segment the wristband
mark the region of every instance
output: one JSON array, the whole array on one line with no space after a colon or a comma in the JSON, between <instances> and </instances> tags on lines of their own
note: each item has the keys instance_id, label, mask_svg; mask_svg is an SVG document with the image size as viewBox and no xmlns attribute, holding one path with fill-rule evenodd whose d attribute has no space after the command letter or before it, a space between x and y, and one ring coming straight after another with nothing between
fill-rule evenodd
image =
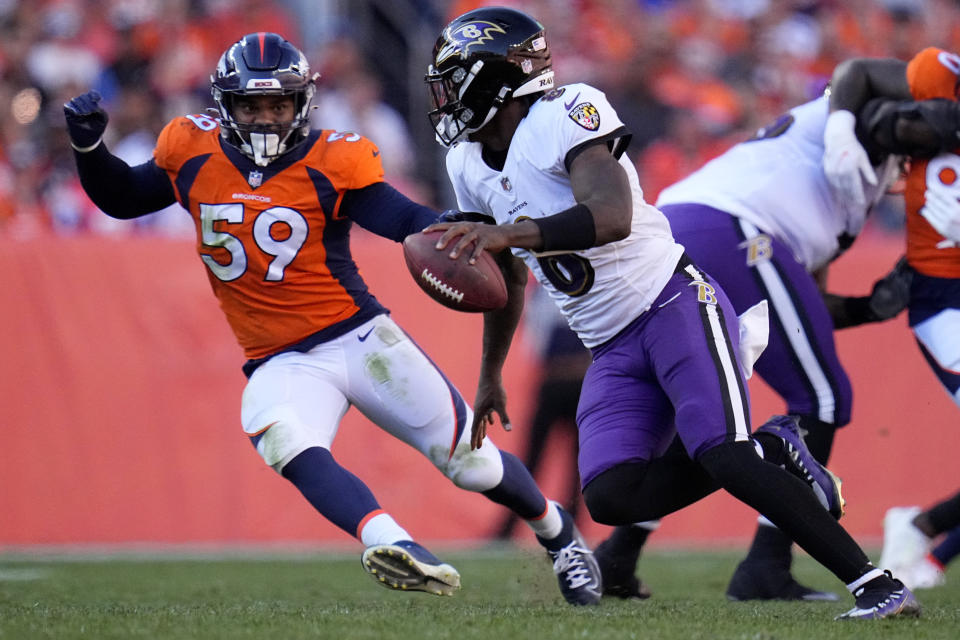
<instances>
[{"instance_id":1,"label":"wristband","mask_svg":"<svg viewBox=\"0 0 960 640\"><path fill-rule=\"evenodd\" d=\"M540 230L542 241L539 251L572 251L586 249L593 247L596 241L596 232L593 216L590 210L586 205L578 203L574 206L555 214L542 218L530 219L537 225Z\"/></svg>"},{"instance_id":2,"label":"wristband","mask_svg":"<svg viewBox=\"0 0 960 640\"><path fill-rule=\"evenodd\" d=\"M75 151L79 153L87 153L97 148L101 144L103 137L102 139L102 135L95 143L89 146L85 147L79 147L71 141L70 144Z\"/></svg>"}]
</instances>

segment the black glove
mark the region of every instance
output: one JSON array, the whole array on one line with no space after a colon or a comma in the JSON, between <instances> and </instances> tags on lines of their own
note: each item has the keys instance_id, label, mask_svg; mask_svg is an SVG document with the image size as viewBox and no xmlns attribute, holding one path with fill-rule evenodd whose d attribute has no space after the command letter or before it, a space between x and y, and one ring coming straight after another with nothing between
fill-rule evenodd
<instances>
[{"instance_id":1,"label":"black glove","mask_svg":"<svg viewBox=\"0 0 960 640\"><path fill-rule=\"evenodd\" d=\"M467 212L456 210L447 210L442 212L436 222L476 222L488 224L496 224L496 221L490 216L476 212Z\"/></svg>"},{"instance_id":2,"label":"black glove","mask_svg":"<svg viewBox=\"0 0 960 640\"><path fill-rule=\"evenodd\" d=\"M96 91L90 91L70 100L63 106L69 136L74 149L81 152L91 151L101 140L109 119L107 112L98 104L102 96Z\"/></svg>"},{"instance_id":3,"label":"black glove","mask_svg":"<svg viewBox=\"0 0 960 640\"><path fill-rule=\"evenodd\" d=\"M913 271L908 265L905 257L901 257L893 268L891 272L875 283L868 299L868 304L870 311L877 321L887 320L894 317L906 308L909 302L910 289L913 275Z\"/></svg>"}]
</instances>

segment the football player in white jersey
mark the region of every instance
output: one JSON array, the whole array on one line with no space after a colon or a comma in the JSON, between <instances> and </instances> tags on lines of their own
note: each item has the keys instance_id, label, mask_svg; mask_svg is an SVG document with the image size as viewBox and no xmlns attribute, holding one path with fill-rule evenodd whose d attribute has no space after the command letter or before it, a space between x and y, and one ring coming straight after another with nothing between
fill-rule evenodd
<instances>
[{"instance_id":1,"label":"football player in white jersey","mask_svg":"<svg viewBox=\"0 0 960 640\"><path fill-rule=\"evenodd\" d=\"M472 446L480 446L496 413L506 422L506 397L501 372L522 309L527 270L533 271L594 357L583 384L578 411L579 469L586 506L596 522L618 525L660 518L722 488L763 514L839 578L855 596L855 606L840 617L861 619L920 614L920 606L904 584L875 567L835 518L843 511L838 480L811 456L792 417L776 416L751 434L746 375L751 362L747 347L764 343L753 336L767 327L762 305L745 315L746 339L741 342L738 318L721 287L685 255L661 212L644 202L635 170L623 154L630 136L602 92L584 83L556 87L544 27L525 13L495 6L472 11L453 20L440 34L426 78L435 105L430 114L438 140L449 147L447 166L460 209L489 215L496 223L450 222L427 227L445 230L436 247L454 257L488 250L497 253L508 279L509 301L505 309L485 314L482 361L472 428Z\"/></svg>"}]
</instances>

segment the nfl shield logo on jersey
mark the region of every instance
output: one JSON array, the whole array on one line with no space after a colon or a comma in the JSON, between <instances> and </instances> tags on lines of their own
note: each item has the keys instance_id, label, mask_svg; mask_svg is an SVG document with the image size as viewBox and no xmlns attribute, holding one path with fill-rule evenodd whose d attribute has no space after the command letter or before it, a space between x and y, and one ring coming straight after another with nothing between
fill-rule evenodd
<instances>
[{"instance_id":1,"label":"nfl shield logo on jersey","mask_svg":"<svg viewBox=\"0 0 960 640\"><path fill-rule=\"evenodd\" d=\"M507 176L503 176L500 181L501 186L503 190L509 192L512 188L512 184Z\"/></svg>"},{"instance_id":2,"label":"nfl shield logo on jersey","mask_svg":"<svg viewBox=\"0 0 960 640\"><path fill-rule=\"evenodd\" d=\"M249 172L248 178L248 182L251 187L256 188L261 186L263 178L263 173L259 171L254 171Z\"/></svg>"}]
</instances>

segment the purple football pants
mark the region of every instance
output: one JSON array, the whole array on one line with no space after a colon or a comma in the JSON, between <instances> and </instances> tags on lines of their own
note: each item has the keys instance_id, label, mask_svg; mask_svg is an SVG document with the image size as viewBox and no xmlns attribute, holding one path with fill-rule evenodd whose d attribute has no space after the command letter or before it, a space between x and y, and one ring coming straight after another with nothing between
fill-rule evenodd
<instances>
[{"instance_id":1,"label":"purple football pants","mask_svg":"<svg viewBox=\"0 0 960 640\"><path fill-rule=\"evenodd\" d=\"M662 209L668 218L675 237L695 263L715 278L725 290L738 314L765 298L769 303L770 333L768 345L755 364L754 370L786 403L787 413L815 418L839 428L849 423L852 404L852 389L849 379L838 358L835 345L833 323L814 279L796 259L786 245L754 226L722 211L696 204L666 205Z\"/></svg>"},{"instance_id":2,"label":"purple football pants","mask_svg":"<svg viewBox=\"0 0 960 640\"><path fill-rule=\"evenodd\" d=\"M738 355L739 334L737 317L728 298L710 277L685 257L652 306L612 339L593 350L594 359L583 382L577 417L579 429L579 467L582 486L586 486L594 477L618 464L649 460L662 454L677 434L691 458L719 444L749 439L749 397Z\"/></svg>"}]
</instances>

